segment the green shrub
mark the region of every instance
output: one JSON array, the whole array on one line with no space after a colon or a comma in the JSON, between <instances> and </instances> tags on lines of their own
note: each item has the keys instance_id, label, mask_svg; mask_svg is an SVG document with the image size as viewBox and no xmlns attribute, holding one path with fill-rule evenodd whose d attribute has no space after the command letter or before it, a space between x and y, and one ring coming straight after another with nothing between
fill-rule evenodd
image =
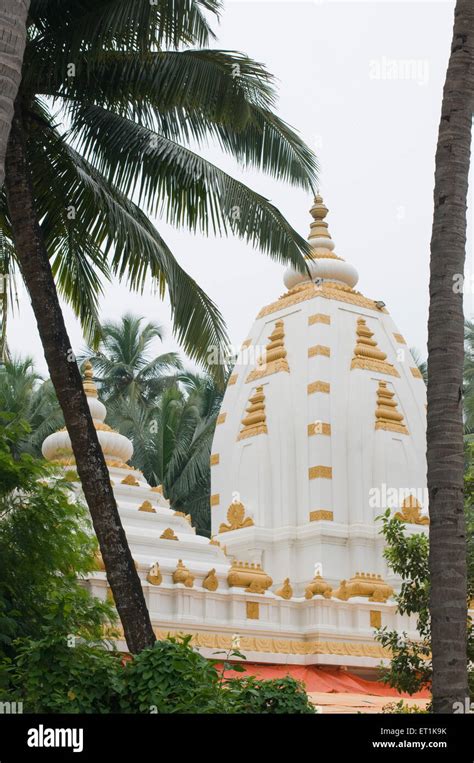
<instances>
[{"instance_id":1,"label":"green shrub","mask_svg":"<svg viewBox=\"0 0 474 763\"><path fill-rule=\"evenodd\" d=\"M309 701L304 685L291 677L268 680L262 680L252 677L234 678L227 683L226 689L231 696L229 704L229 711L236 713L265 714L314 714L316 711Z\"/></svg>"}]
</instances>

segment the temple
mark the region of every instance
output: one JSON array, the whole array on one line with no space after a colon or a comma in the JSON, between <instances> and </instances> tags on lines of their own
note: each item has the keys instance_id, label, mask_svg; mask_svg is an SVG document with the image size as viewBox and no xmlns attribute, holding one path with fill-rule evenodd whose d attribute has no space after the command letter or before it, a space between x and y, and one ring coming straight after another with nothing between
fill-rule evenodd
<instances>
[{"instance_id":1,"label":"temple","mask_svg":"<svg viewBox=\"0 0 474 763\"><path fill-rule=\"evenodd\" d=\"M193 634L193 642L206 656L231 648L233 635L240 635L240 649L252 663L341 666L370 673L388 656L374 639L374 628L384 624L415 637L414 621L397 613L393 596L400 584L385 562L378 516L388 507L401 518L409 532L427 532L425 441L425 385L407 345L382 302L369 299L356 290L358 272L337 254L325 219L328 211L319 194L312 203L309 242L312 250L304 274L290 268L284 273L285 294L261 309L244 343L229 381L218 418L211 456L211 491L212 539L197 535L188 514L172 511L160 487L150 487L141 473L129 465L134 451L129 440L106 425L106 410L93 383L91 367L87 369L84 385L97 433L105 455L119 510L158 638L182 632ZM63 465L74 479L74 457L66 430L50 435L42 445L45 458ZM100 569L87 580L92 592L103 599L109 594L105 571Z\"/></svg>"}]
</instances>

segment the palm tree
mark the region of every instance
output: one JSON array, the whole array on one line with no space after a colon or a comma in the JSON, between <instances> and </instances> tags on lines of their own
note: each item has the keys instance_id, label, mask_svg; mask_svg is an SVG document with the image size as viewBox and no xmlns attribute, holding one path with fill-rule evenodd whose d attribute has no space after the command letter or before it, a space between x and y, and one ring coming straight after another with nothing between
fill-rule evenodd
<instances>
[{"instance_id":1,"label":"palm tree","mask_svg":"<svg viewBox=\"0 0 474 763\"><path fill-rule=\"evenodd\" d=\"M427 445L428 487L430 499L430 607L433 675L433 709L435 713L453 713L453 702L464 702L468 696L467 655L467 606L466 528L463 501L464 460L463 455L463 415L462 398L464 341L463 318L463 298L454 285L464 271L466 235L466 213L472 118L474 102L474 5L471 0L456 0L453 38L443 95L436 159L433 226L431 244L430 301L428 329L428 408Z\"/></svg>"},{"instance_id":2,"label":"palm tree","mask_svg":"<svg viewBox=\"0 0 474 763\"><path fill-rule=\"evenodd\" d=\"M11 243L31 300L52 381L65 418L77 466L129 650L133 653L152 644L155 638L140 583L122 527L104 459L91 418L60 307L56 287L75 308L88 335L97 337L97 300L104 281L114 275L127 280L130 288L142 290L149 275L162 294L168 289L176 336L191 357L203 361L211 349L221 349L227 342L221 315L210 299L180 267L146 213L160 214L173 223L194 230L234 233L276 259L305 270L303 255L310 249L270 202L204 159L186 144L201 146L211 137L246 167L255 166L282 180L304 188L314 187L315 158L293 131L273 113L274 93L271 77L263 67L241 54L202 49L212 36L205 12L218 13L218 0L133 1L107 0L32 0L21 85L17 96L6 160L6 198L0 218L6 239Z\"/></svg>"},{"instance_id":3,"label":"palm tree","mask_svg":"<svg viewBox=\"0 0 474 763\"><path fill-rule=\"evenodd\" d=\"M2 96L0 100L0 190L3 186L5 177L5 159L8 139L10 131L14 108L14 104L20 82L22 63L26 40L26 23L30 0L3 0L0 4L0 91Z\"/></svg>"},{"instance_id":4,"label":"palm tree","mask_svg":"<svg viewBox=\"0 0 474 763\"><path fill-rule=\"evenodd\" d=\"M22 359L18 358L13 358L5 363L0 369L0 412L7 412L10 423L22 422L26 424L28 428L23 437L14 440L13 455L17 458L22 451L38 457L41 456L41 446L45 438L52 432L63 426L64 420L52 385L50 380L43 381L34 368L33 358L27 357Z\"/></svg>"},{"instance_id":5,"label":"palm tree","mask_svg":"<svg viewBox=\"0 0 474 763\"><path fill-rule=\"evenodd\" d=\"M183 367L177 353L171 352L152 357L148 354L150 346L155 339L163 340L163 328L151 321L142 326L144 318L125 313L119 322L108 321L102 324L100 345L97 352L90 348L87 355L94 368L96 380L99 384L102 398L109 403L114 403L121 399L125 399L128 405L134 402L148 406L154 402L165 387L170 385L176 379L176 373Z\"/></svg>"},{"instance_id":6,"label":"palm tree","mask_svg":"<svg viewBox=\"0 0 474 763\"><path fill-rule=\"evenodd\" d=\"M146 408L134 402L130 404L123 402L114 409L114 422L120 432L130 438L134 445L133 464L141 470L151 485L162 485L164 496L169 499L172 509L190 514L199 534L210 535L210 456L216 421L223 395L223 388L217 386L213 377L192 373L180 375L178 382L164 390L155 406Z\"/></svg>"}]
</instances>

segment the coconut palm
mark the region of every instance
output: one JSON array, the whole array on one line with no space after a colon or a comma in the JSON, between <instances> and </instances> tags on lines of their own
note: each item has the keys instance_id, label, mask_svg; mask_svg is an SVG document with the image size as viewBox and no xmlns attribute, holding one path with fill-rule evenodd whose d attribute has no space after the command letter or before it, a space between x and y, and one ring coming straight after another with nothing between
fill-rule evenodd
<instances>
[{"instance_id":1,"label":"coconut palm","mask_svg":"<svg viewBox=\"0 0 474 763\"><path fill-rule=\"evenodd\" d=\"M50 380L43 381L40 375L35 371L33 359L27 356L26 358L13 358L5 363L0 369L0 413L8 413L8 420L12 423L21 422L26 423L28 429L21 438L15 439L13 450L13 454L16 458L21 452L26 452L36 456L41 456L41 444L49 434L64 425L63 416Z\"/></svg>"},{"instance_id":2,"label":"coconut palm","mask_svg":"<svg viewBox=\"0 0 474 763\"><path fill-rule=\"evenodd\" d=\"M14 104L20 82L22 63L26 40L26 23L30 0L3 0L0 9L0 91L2 95L0 102L0 190L3 186L5 175L5 159L7 144L13 116Z\"/></svg>"},{"instance_id":3,"label":"coconut palm","mask_svg":"<svg viewBox=\"0 0 474 763\"><path fill-rule=\"evenodd\" d=\"M467 646L467 592L466 527L463 502L464 458L463 443L463 407L462 402L464 343L463 296L454 286L464 271L466 236L466 214L472 119L474 104L474 5L471 0L456 0L452 45L443 94L436 158L433 225L431 247L430 300L428 331L428 380L427 445L428 487L430 499L430 603L433 676L432 687L434 712L452 713L455 701L464 703L468 695Z\"/></svg>"},{"instance_id":4,"label":"coconut palm","mask_svg":"<svg viewBox=\"0 0 474 763\"><path fill-rule=\"evenodd\" d=\"M133 401L149 407L158 397L164 388L175 380L177 372L183 367L177 353L170 352L150 357L150 346L155 339L163 340L164 329L156 323L150 322L143 325L144 318L125 313L119 322L108 321L102 324L100 345L96 353L91 348L86 356L92 363L102 397L109 405L123 398L129 406Z\"/></svg>"},{"instance_id":5,"label":"coconut palm","mask_svg":"<svg viewBox=\"0 0 474 763\"><path fill-rule=\"evenodd\" d=\"M194 526L200 534L210 534L210 456L216 421L223 395L223 389L217 386L213 377L192 373L180 376L181 381L164 390L155 406L146 408L134 401L131 405L122 401L115 407L113 414L115 424L121 433L129 437L134 445L133 464L141 470L151 485L162 485L164 494L173 509L191 514Z\"/></svg>"},{"instance_id":6,"label":"coconut palm","mask_svg":"<svg viewBox=\"0 0 474 763\"><path fill-rule=\"evenodd\" d=\"M218 14L218 0L132 0L31 0L23 70L6 157L6 194L0 216L5 238L11 243L31 299L52 382L65 417L85 498L89 506L113 594L131 653L151 645L155 639L140 583L126 539L61 312L56 286L77 312L88 335L98 339L97 302L104 281L113 276L126 280L130 288L142 290L150 277L161 295L168 291L176 336L191 357L200 360L227 342L221 315L210 299L183 270L147 214L156 214L176 225L206 232L234 233L272 257L303 270L308 246L268 200L200 156L199 149L211 138L246 167L257 167L278 179L306 189L314 186L315 158L293 131L273 113L275 98L272 80L266 69L242 54L204 49L212 37L207 14Z\"/></svg>"}]
</instances>

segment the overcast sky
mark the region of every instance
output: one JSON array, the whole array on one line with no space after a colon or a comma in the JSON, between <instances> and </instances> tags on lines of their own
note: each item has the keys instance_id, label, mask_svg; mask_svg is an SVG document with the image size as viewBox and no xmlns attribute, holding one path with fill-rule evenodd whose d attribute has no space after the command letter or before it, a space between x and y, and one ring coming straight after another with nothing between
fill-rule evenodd
<instances>
[{"instance_id":1,"label":"overcast sky","mask_svg":"<svg viewBox=\"0 0 474 763\"><path fill-rule=\"evenodd\" d=\"M434 159L442 93L451 40L454 2L447 0L419 2L371 2L327 0L313 2L226 0L215 47L242 51L264 64L279 79L279 114L299 131L318 156L321 165L320 190L329 209L328 221L338 254L358 268L360 279L357 288L371 298L384 300L400 331L425 356ZM237 345L246 337L259 308L283 293L282 268L236 239L209 239L175 230L157 220L157 225L182 265L214 299L225 317L232 342ZM206 156L270 198L305 237L309 231L311 197L254 172L240 173L233 162L211 148ZM175 349L167 305L151 294L131 295L125 286L108 286L100 307L103 319L118 319L126 309L167 326L164 349ZM27 294L20 289L20 310L9 323L9 342L13 353L33 354L41 373L47 370ZM69 308L64 311L73 347L78 352L83 346L81 331ZM467 273L470 278L474 267L470 240L467 251ZM471 293L466 298L466 313L474 312ZM469 224L473 220L469 203Z\"/></svg>"}]
</instances>

